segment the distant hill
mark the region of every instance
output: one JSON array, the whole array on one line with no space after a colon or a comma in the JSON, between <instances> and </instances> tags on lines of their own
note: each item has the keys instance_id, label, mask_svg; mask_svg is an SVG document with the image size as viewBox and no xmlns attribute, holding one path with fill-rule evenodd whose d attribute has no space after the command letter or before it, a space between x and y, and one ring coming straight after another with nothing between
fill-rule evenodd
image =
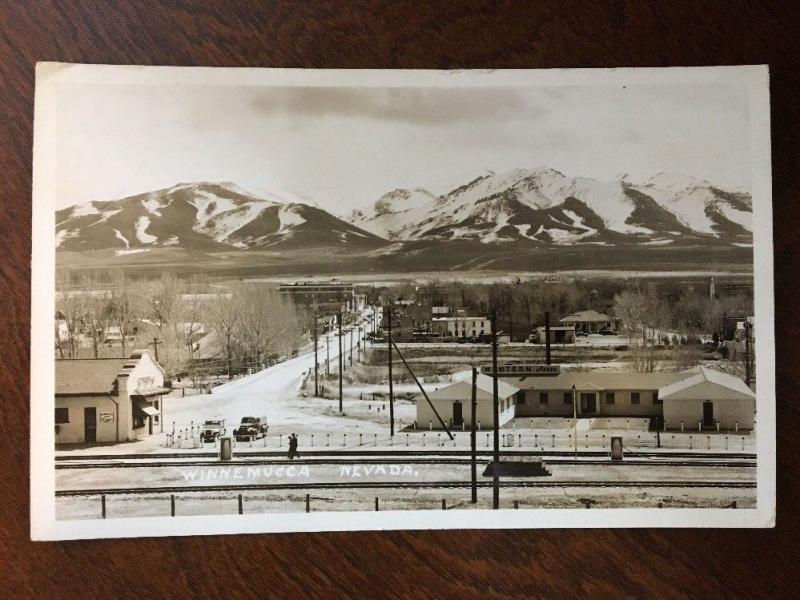
<instances>
[{"instance_id":1,"label":"distant hill","mask_svg":"<svg viewBox=\"0 0 800 600\"><path fill-rule=\"evenodd\" d=\"M319 208L305 204L256 197L230 183L203 183L180 184L173 187L117 200L97 201L65 208L56 212L56 240L58 249L72 251L115 249L118 254L140 253L157 248L174 248L202 252L252 248L278 250L297 248L324 248L339 247L370 249L385 243L382 239L334 216Z\"/></svg>"}]
</instances>

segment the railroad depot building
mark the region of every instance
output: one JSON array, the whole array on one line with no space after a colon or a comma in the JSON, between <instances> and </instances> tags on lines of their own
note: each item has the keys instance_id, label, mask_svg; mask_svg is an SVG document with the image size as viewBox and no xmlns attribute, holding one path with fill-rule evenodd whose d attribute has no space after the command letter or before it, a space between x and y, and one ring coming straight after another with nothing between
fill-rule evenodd
<instances>
[{"instance_id":1,"label":"railroad depot building","mask_svg":"<svg viewBox=\"0 0 800 600\"><path fill-rule=\"evenodd\" d=\"M662 418L667 429L680 430L682 423L686 430L701 428L731 430L753 430L756 395L741 379L735 376L700 366L683 372L626 373L565 371L556 375L538 376L501 375L502 380L507 381L520 390L516 398L515 417L539 417L543 416L572 417L574 409L579 417L641 417Z\"/></svg>"},{"instance_id":2,"label":"railroad depot building","mask_svg":"<svg viewBox=\"0 0 800 600\"><path fill-rule=\"evenodd\" d=\"M471 370L454 374L454 382L443 386L432 392L428 392L428 396L442 420L450 427L471 427L472 423L471 395L472 377ZM493 427L493 377L478 372L476 384L476 426L480 423L481 429ZM499 417L499 425L502 426L515 417L515 398L519 390L505 379L498 377ZM433 428L440 430L441 426L434 412L422 394L416 394L417 427L421 429Z\"/></svg>"},{"instance_id":3,"label":"railroad depot building","mask_svg":"<svg viewBox=\"0 0 800 600\"><path fill-rule=\"evenodd\" d=\"M170 391L164 387L164 370L154 359L149 350L138 350L128 358L76 359L61 359L55 361L55 412L56 444L66 444L133 441L164 429L161 418L162 396Z\"/></svg>"}]
</instances>

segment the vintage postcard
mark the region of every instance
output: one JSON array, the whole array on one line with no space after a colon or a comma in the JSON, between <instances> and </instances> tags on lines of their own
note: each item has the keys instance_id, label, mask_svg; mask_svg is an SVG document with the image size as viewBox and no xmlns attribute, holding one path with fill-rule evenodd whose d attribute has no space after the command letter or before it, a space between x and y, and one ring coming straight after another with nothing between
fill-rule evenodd
<instances>
[{"instance_id":1,"label":"vintage postcard","mask_svg":"<svg viewBox=\"0 0 800 600\"><path fill-rule=\"evenodd\" d=\"M31 526L33 539L379 529L580 527L771 527L775 519L775 412L769 78L766 66L682 68L463 71L291 70L42 64L37 67L34 142L31 398Z\"/></svg>"}]
</instances>

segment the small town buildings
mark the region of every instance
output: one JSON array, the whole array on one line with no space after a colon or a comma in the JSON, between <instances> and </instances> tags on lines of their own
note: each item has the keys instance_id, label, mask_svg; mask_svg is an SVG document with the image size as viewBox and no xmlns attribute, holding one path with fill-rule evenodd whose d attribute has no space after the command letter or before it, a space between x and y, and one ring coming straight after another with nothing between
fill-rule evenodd
<instances>
[{"instance_id":1,"label":"small town buildings","mask_svg":"<svg viewBox=\"0 0 800 600\"><path fill-rule=\"evenodd\" d=\"M330 282L297 282L278 285L279 294L292 300L295 305L300 306L319 314L332 314L342 311L355 310L356 302L355 288L353 284L331 280Z\"/></svg>"},{"instance_id":2,"label":"small town buildings","mask_svg":"<svg viewBox=\"0 0 800 600\"><path fill-rule=\"evenodd\" d=\"M432 328L444 337L463 338L477 338L481 336L492 334L491 325L491 321L488 317L478 316L455 316L453 317L436 317L432 319Z\"/></svg>"},{"instance_id":3,"label":"small town buildings","mask_svg":"<svg viewBox=\"0 0 800 600\"><path fill-rule=\"evenodd\" d=\"M547 416L572 417L574 413L579 417L649 417L671 429L680 430L682 424L685 429L715 429L718 422L721 429L751 430L754 426L755 394L738 377L701 366L686 371L642 373L634 372L593 372L565 371L553 376L508 375L502 378L521 390L517 396L515 417Z\"/></svg>"},{"instance_id":4,"label":"small town buildings","mask_svg":"<svg viewBox=\"0 0 800 600\"><path fill-rule=\"evenodd\" d=\"M164 387L164 370L154 359L149 350L138 350L128 358L76 359L55 360L55 413L56 443L66 444L133 441L158 431L163 431L163 422L161 418L163 395L170 391Z\"/></svg>"},{"instance_id":5,"label":"small town buildings","mask_svg":"<svg viewBox=\"0 0 800 600\"><path fill-rule=\"evenodd\" d=\"M572 325L568 326L554 326L550 327L550 344L571 344L575 342L575 327ZM547 338L546 327L542 326L535 329L531 337L533 343L544 344Z\"/></svg>"},{"instance_id":6,"label":"small town buildings","mask_svg":"<svg viewBox=\"0 0 800 600\"><path fill-rule=\"evenodd\" d=\"M446 384L432 392L428 392L428 396L439 415L451 428L471 427L473 418L471 406L472 374L470 370L454 374L454 383ZM476 386L476 401L477 407L475 415L476 425L480 424L481 428L490 428L494 426L493 395L493 377L478 372ZM499 424L501 427L515 416L515 396L519 390L507 380L498 378ZM441 427L435 413L421 393L416 395L417 426L422 429Z\"/></svg>"},{"instance_id":7,"label":"small town buildings","mask_svg":"<svg viewBox=\"0 0 800 600\"><path fill-rule=\"evenodd\" d=\"M603 330L617 331L617 319L606 314L591 310L585 310L570 315L560 320L563 326L573 326L576 332L588 333L598 333Z\"/></svg>"}]
</instances>

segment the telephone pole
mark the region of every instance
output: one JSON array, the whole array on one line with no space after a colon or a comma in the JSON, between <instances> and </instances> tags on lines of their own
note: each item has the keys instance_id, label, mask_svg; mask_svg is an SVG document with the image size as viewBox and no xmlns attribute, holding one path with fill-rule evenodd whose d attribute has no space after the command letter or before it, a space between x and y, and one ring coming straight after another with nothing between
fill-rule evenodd
<instances>
[{"instance_id":1,"label":"telephone pole","mask_svg":"<svg viewBox=\"0 0 800 600\"><path fill-rule=\"evenodd\" d=\"M158 337L153 337L153 341L150 345L154 346L154 357L156 362L158 362L158 345L162 344L164 342L159 341Z\"/></svg>"},{"instance_id":2,"label":"telephone pole","mask_svg":"<svg viewBox=\"0 0 800 600\"><path fill-rule=\"evenodd\" d=\"M472 371L471 402L471 430L470 434L471 452L471 503L477 504L477 471L476 428L477 396L477 369L473 366Z\"/></svg>"},{"instance_id":3,"label":"telephone pole","mask_svg":"<svg viewBox=\"0 0 800 600\"><path fill-rule=\"evenodd\" d=\"M319 397L318 380L318 336L317 325L318 315L315 314L314 317L313 332L314 344L314 369L315 397Z\"/></svg>"},{"instance_id":4,"label":"telephone pole","mask_svg":"<svg viewBox=\"0 0 800 600\"><path fill-rule=\"evenodd\" d=\"M494 431L493 450L493 509L499 509L499 478L500 460L499 429L499 404L497 362L497 341L496 318L496 313L494 310L491 315L492 337L492 359L493 381L493 427Z\"/></svg>"},{"instance_id":5,"label":"telephone pole","mask_svg":"<svg viewBox=\"0 0 800 600\"><path fill-rule=\"evenodd\" d=\"M342 352L342 312L337 313L338 331L338 338L339 362L338 360L339 368L339 412L343 413L343 375Z\"/></svg>"},{"instance_id":6,"label":"telephone pole","mask_svg":"<svg viewBox=\"0 0 800 600\"><path fill-rule=\"evenodd\" d=\"M351 367L353 363L353 325L350 326L349 336L350 340L349 357L349 363Z\"/></svg>"},{"instance_id":7,"label":"telephone pole","mask_svg":"<svg viewBox=\"0 0 800 600\"><path fill-rule=\"evenodd\" d=\"M388 371L389 393L390 423L390 436L394 436L394 419L393 402L394 398L393 393L393 388L392 341L392 323L393 303L390 302L387 313L388 333Z\"/></svg>"}]
</instances>

